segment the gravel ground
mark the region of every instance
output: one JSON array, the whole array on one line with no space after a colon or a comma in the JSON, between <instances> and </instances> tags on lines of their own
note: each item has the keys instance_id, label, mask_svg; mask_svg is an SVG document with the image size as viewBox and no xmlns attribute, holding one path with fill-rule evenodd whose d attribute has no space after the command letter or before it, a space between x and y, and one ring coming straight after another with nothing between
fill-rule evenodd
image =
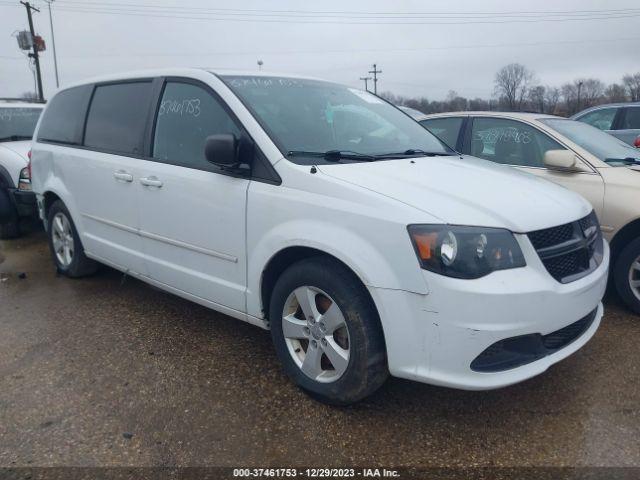
<instances>
[{"instance_id":1,"label":"gravel ground","mask_svg":"<svg viewBox=\"0 0 640 480\"><path fill-rule=\"evenodd\" d=\"M640 318L626 311L614 297L607 298L605 318L595 337L581 350L537 378L512 387L490 392L465 392L391 379L377 394L355 406L346 408L327 407L312 400L287 381L275 357L269 333L160 291L106 268L94 277L76 280L56 276L42 231L18 240L0 242L0 466L345 466L350 465L441 466L640 466L640 375L639 360Z\"/></svg>"}]
</instances>

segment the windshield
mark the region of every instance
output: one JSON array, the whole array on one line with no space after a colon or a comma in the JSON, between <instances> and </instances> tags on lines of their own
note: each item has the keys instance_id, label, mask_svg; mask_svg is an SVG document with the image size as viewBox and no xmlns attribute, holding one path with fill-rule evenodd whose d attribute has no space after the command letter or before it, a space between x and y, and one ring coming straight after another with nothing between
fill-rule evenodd
<instances>
[{"instance_id":1,"label":"windshield","mask_svg":"<svg viewBox=\"0 0 640 480\"><path fill-rule=\"evenodd\" d=\"M0 141L6 141L32 139L36 124L42 111L40 108L14 108L0 107Z\"/></svg>"},{"instance_id":2,"label":"windshield","mask_svg":"<svg viewBox=\"0 0 640 480\"><path fill-rule=\"evenodd\" d=\"M632 147L612 136L590 125L577 121L566 119L541 119L541 121L551 127L601 160L614 165L624 165L623 159L640 159L640 150Z\"/></svg>"},{"instance_id":3,"label":"windshield","mask_svg":"<svg viewBox=\"0 0 640 480\"><path fill-rule=\"evenodd\" d=\"M316 157L308 157L304 153L349 152L348 160L357 161L357 154L372 156L398 153L402 156L418 156L422 153L449 155L453 151L408 116L383 100L365 91L323 81L278 77L248 76L223 76L221 77L250 110L282 152L295 162L306 164L329 160Z\"/></svg>"}]
</instances>

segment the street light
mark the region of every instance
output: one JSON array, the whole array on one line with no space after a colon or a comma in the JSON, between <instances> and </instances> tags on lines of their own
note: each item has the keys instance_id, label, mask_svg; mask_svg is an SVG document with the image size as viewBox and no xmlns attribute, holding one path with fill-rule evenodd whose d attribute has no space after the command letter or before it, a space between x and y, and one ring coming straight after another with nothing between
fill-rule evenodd
<instances>
[{"instance_id":1,"label":"street light","mask_svg":"<svg viewBox=\"0 0 640 480\"><path fill-rule=\"evenodd\" d=\"M56 88L59 88L59 78L57 62L56 48L55 44L54 31L52 19L52 15L51 4L54 0L44 0L48 5L50 22L50 26L53 52L54 66L56 84Z\"/></svg>"}]
</instances>

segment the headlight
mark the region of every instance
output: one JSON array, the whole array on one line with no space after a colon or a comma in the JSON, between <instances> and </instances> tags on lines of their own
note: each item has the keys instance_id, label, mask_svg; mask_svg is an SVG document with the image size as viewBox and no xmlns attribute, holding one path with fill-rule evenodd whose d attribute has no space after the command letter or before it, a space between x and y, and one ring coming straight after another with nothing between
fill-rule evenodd
<instances>
[{"instance_id":1,"label":"headlight","mask_svg":"<svg viewBox=\"0 0 640 480\"><path fill-rule=\"evenodd\" d=\"M440 274L451 277L466 279L480 278L494 271L527 266L521 250L512 233L508 230L493 228L440 225L411 225L407 228L422 268Z\"/></svg>"}]
</instances>

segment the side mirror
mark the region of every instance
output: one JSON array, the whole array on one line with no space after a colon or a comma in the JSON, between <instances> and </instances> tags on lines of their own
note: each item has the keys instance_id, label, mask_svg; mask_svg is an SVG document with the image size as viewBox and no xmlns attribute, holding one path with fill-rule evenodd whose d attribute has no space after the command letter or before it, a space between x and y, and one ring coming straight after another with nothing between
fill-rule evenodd
<instances>
[{"instance_id":1,"label":"side mirror","mask_svg":"<svg viewBox=\"0 0 640 480\"><path fill-rule=\"evenodd\" d=\"M577 160L576 155L573 151L567 150L549 150L544 154L543 161L544 165L548 167L569 170L576 169L577 165Z\"/></svg>"},{"instance_id":2,"label":"side mirror","mask_svg":"<svg viewBox=\"0 0 640 480\"><path fill-rule=\"evenodd\" d=\"M232 134L215 134L207 137L205 143L205 156L206 160L220 167L237 167L239 162L238 139Z\"/></svg>"}]
</instances>

